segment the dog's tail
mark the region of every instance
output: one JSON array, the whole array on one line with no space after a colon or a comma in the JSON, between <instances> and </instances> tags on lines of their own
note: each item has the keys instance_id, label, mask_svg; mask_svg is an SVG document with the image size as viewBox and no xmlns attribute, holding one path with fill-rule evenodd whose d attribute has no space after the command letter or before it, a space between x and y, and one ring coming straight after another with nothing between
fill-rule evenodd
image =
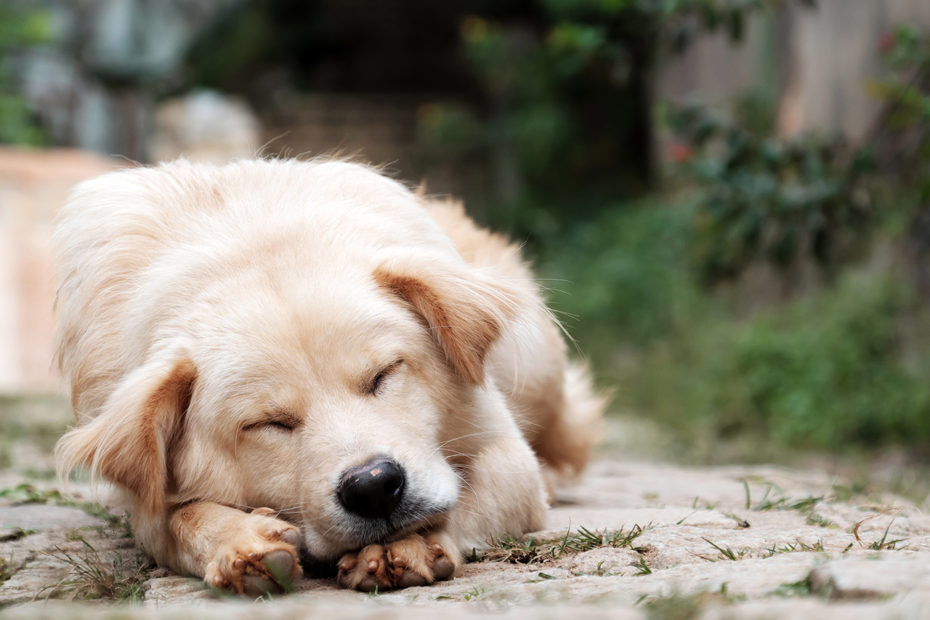
<instances>
[{"instance_id":1,"label":"dog's tail","mask_svg":"<svg viewBox=\"0 0 930 620\"><path fill-rule=\"evenodd\" d=\"M595 390L586 365L580 362L570 361L566 366L563 385L564 399L560 414L549 423L535 446L539 455L557 479L571 479L581 474L588 462L592 449L603 437L603 414L609 401L609 394L601 393Z\"/></svg>"}]
</instances>

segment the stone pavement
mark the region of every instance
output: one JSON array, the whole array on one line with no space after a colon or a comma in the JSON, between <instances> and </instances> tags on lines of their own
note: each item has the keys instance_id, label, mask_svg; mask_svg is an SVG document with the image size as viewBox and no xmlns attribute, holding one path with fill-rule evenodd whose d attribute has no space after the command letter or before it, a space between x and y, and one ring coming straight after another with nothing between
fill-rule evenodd
<instances>
[{"instance_id":1,"label":"stone pavement","mask_svg":"<svg viewBox=\"0 0 930 620\"><path fill-rule=\"evenodd\" d=\"M562 491L549 515L548 529L519 541L500 541L488 550L479 550L454 580L445 583L371 595L337 590L332 579L304 578L295 593L252 602L214 595L195 580L152 568L134 548L124 524L89 504L75 504L56 495L52 481L16 488L17 477L7 471L0 480L0 580L0 618L246 618L258 615L271 618L341 617L352 618L467 618L475 616L560 618L641 617L720 618L813 617L822 618L930 618L930 517L911 501L888 494L871 494L817 472L746 466L694 468L604 459L596 461L580 483ZM78 485L76 495L86 497L88 490Z\"/></svg>"}]
</instances>

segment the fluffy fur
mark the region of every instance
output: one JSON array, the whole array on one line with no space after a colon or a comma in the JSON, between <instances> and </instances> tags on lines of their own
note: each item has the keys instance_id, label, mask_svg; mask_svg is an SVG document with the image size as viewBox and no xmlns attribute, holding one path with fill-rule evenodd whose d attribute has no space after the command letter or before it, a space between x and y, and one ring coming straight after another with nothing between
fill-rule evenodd
<instances>
[{"instance_id":1,"label":"fluffy fur","mask_svg":"<svg viewBox=\"0 0 930 620\"><path fill-rule=\"evenodd\" d=\"M127 491L136 539L161 565L205 578L211 585L248 592L281 588L300 573L299 551L319 560L339 560L339 585L360 589L402 587L450 577L464 552L493 538L541 528L547 506L543 470L570 475L583 469L603 405L582 369L566 361L562 337L515 245L474 225L458 204L428 200L369 168L345 162L245 161L219 167L180 162L116 172L79 184L61 213L56 234L59 270L59 364L70 385L77 425L60 440L57 451L61 475L80 465ZM346 511L335 493L345 472L380 455L395 460L406 474L403 498L392 519L367 519Z\"/></svg>"}]
</instances>

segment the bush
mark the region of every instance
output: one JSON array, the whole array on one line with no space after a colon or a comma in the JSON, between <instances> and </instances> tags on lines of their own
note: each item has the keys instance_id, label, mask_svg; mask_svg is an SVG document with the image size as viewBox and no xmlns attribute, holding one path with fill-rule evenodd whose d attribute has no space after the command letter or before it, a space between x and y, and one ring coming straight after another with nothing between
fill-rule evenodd
<instances>
[{"instance_id":1,"label":"bush","mask_svg":"<svg viewBox=\"0 0 930 620\"><path fill-rule=\"evenodd\" d=\"M779 270L789 271L805 260L812 259L825 275L831 275L852 258L862 254L876 218L870 182L871 159L867 152L849 147L840 136L803 135L792 139L779 139L768 130L759 133L747 119L738 117L734 123L725 123L700 106L673 108L669 115L670 125L679 138L676 155L702 190L693 247L705 281L712 282L737 276L753 262L765 258Z\"/></svg>"},{"instance_id":2,"label":"bush","mask_svg":"<svg viewBox=\"0 0 930 620\"><path fill-rule=\"evenodd\" d=\"M544 275L560 275L569 281L551 283L553 304L585 353L592 356L603 382L617 388L614 410L650 418L673 432L683 447L678 456L715 460L777 457L789 449L865 450L897 444L920 452L930 439L930 390L924 378L930 370L930 355L912 343L918 339L904 332L904 326L930 324L930 313L915 302L908 280L865 265L851 270L828 285L754 315L742 316L703 288L700 271L692 266L689 248L697 199L685 198L663 205L647 201L608 212L596 221L579 227L559 245L549 244L541 262Z\"/></svg>"},{"instance_id":3,"label":"bush","mask_svg":"<svg viewBox=\"0 0 930 620\"><path fill-rule=\"evenodd\" d=\"M725 380L719 388L719 431L723 434L757 426L778 443L792 446L836 449L852 444L867 448L888 444L920 444L930 437L930 394L921 375L904 367L898 326L908 309L906 294L896 282L861 274L845 279L836 289L827 291L814 299L799 302L782 313L765 315L736 330L735 346L728 355Z\"/></svg>"},{"instance_id":4,"label":"bush","mask_svg":"<svg viewBox=\"0 0 930 620\"><path fill-rule=\"evenodd\" d=\"M617 346L646 344L685 331L698 315L706 312L709 304L690 275L688 265L690 230L695 205L686 201L668 207L652 199L610 209L594 221L577 225L571 232L556 235L541 244L543 250L541 272L555 279L545 282L553 289L551 301L556 311L563 315L563 321L585 341L583 349L593 355L606 356ZM577 316L583 319L575 326Z\"/></svg>"}]
</instances>

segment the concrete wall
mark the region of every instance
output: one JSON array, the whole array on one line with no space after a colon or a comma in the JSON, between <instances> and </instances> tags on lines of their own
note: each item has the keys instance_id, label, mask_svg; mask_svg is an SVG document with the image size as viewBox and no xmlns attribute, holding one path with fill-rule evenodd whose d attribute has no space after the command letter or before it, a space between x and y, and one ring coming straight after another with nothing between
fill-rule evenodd
<instances>
[{"instance_id":1,"label":"concrete wall","mask_svg":"<svg viewBox=\"0 0 930 620\"><path fill-rule=\"evenodd\" d=\"M882 103L869 93L869 83L881 77L882 69L878 48L880 38L898 25L911 24L930 30L930 0L819 0L819 8L815 11L793 9L790 14L789 77L782 96L779 118L781 132L788 135L810 129L843 131L854 140L864 139Z\"/></svg>"},{"instance_id":2,"label":"concrete wall","mask_svg":"<svg viewBox=\"0 0 930 620\"><path fill-rule=\"evenodd\" d=\"M930 0L819 0L815 11L787 1L775 15L752 19L745 43L737 46L730 44L722 34L702 37L682 57L671 60L658 77L658 93L661 98L679 101L690 98L714 105L752 89L769 88L778 98L778 128L783 135L792 135L808 130L845 132L853 140L864 139L882 103L870 93L869 84L882 76L883 69L878 48L880 39L900 24L913 24L930 31Z\"/></svg>"}]
</instances>

